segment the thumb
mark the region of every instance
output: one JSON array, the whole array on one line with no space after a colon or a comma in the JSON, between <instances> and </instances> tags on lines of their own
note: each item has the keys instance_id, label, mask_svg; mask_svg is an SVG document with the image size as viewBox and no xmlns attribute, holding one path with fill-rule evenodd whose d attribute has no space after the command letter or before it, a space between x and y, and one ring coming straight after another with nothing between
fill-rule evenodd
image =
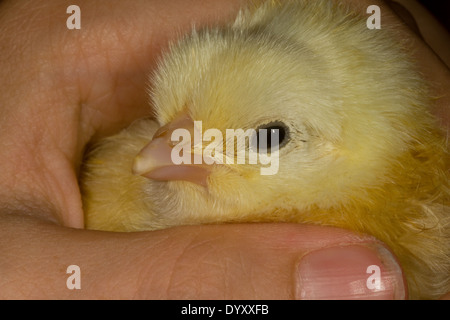
<instances>
[{"instance_id":1,"label":"thumb","mask_svg":"<svg viewBox=\"0 0 450 320\"><path fill-rule=\"evenodd\" d=\"M406 292L401 270L392 254L377 240L364 236L358 236L348 231L335 228L301 225L277 224L253 224L251 225L227 225L178 228L174 238L166 239L169 243L165 259L155 272L147 270L158 278L158 284L166 289L159 293L152 284L143 293L145 297L171 299L339 299L406 299Z\"/></svg>"},{"instance_id":2,"label":"thumb","mask_svg":"<svg viewBox=\"0 0 450 320\"><path fill-rule=\"evenodd\" d=\"M237 224L201 226L186 226L151 232L119 233L81 230L65 228L27 216L3 215L0 224L1 261L9 261L3 270L0 297L12 299L182 299L402 299L406 297L401 270L391 253L375 239L335 228L292 224ZM79 290L72 290L66 283L73 277L68 273L69 266L77 266Z\"/></svg>"}]
</instances>

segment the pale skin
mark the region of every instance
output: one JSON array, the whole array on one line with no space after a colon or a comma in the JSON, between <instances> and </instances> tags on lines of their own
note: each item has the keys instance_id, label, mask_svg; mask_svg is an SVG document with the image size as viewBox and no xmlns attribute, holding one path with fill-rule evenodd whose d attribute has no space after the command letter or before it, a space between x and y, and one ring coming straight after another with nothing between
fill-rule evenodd
<instances>
[{"instance_id":1,"label":"pale skin","mask_svg":"<svg viewBox=\"0 0 450 320\"><path fill-rule=\"evenodd\" d=\"M84 148L89 141L118 131L135 119L150 114L145 88L148 72L152 70L162 49L182 31L189 31L193 22L198 26L218 21L227 21L245 0L221 1L177 0L129 1L76 1L82 12L82 30L66 29L66 1L32 1L16 0L0 2L0 167L0 299L93 299L97 298L120 299L137 298L160 299L206 298L225 299L290 299L295 297L295 266L300 257L321 247L374 242L372 238L337 229L299 225L279 224L196 226L182 227L154 232L130 233L115 233L82 230L84 225L77 175ZM420 68L433 87L433 95L437 97L433 112L441 118L443 126L450 126L450 71L437 55L450 56L449 52L432 50L381 1L348 1L359 8L374 4L381 6L384 24L395 24L400 36L413 44ZM81 267L82 273L82 290L67 290L66 285L66 267L75 264Z\"/></svg>"}]
</instances>

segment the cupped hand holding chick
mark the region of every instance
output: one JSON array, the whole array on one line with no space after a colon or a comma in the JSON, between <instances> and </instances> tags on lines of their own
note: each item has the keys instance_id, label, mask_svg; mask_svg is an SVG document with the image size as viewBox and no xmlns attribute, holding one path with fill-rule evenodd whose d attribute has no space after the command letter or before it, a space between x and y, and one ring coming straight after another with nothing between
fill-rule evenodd
<instances>
[{"instance_id":1,"label":"cupped hand holding chick","mask_svg":"<svg viewBox=\"0 0 450 320\"><path fill-rule=\"evenodd\" d=\"M144 118L117 135L103 141L89 154L82 177L87 227L100 230L125 231L155 230L179 225L226 222L293 222L335 226L373 235L389 245L402 262L412 298L434 298L449 290L450 258L448 149L445 140L429 110L431 103L425 84L402 47L395 40L392 29L368 30L364 21L345 7L322 1L265 2L253 8L242 10L234 22L228 26L198 30L172 46L161 62L153 78L151 95L156 121ZM179 165L173 163L173 133L179 128L191 133L197 131L194 121L201 121L203 134L207 129L217 129L226 137L227 129L253 129L257 135L261 128L278 130L280 140L273 145L279 161L279 167L274 175L261 175L262 164L227 163ZM190 150L193 159L199 147L192 144ZM222 159L237 157L224 153ZM226 141L220 141L214 146L224 146ZM248 144L243 150L251 153Z\"/></svg>"}]
</instances>

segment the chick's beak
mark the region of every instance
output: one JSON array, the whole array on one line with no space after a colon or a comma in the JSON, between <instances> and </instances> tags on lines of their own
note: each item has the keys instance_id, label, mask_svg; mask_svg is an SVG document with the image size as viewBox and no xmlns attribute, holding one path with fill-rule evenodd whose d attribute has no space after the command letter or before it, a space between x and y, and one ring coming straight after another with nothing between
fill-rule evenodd
<instances>
[{"instance_id":1,"label":"chick's beak","mask_svg":"<svg viewBox=\"0 0 450 320\"><path fill-rule=\"evenodd\" d=\"M194 161L190 162L193 164L174 164L172 156L172 151L175 144L171 141L172 133L177 129L185 129L189 131L192 138L194 130L194 122L185 111L176 117L173 121L158 129L153 138L140 152L135 158L132 169L133 174L137 175L141 175L150 179L162 181L174 181L179 180L192 182L205 187L207 186L207 179L210 172L207 164L194 164ZM192 154L192 159L199 156Z\"/></svg>"}]
</instances>

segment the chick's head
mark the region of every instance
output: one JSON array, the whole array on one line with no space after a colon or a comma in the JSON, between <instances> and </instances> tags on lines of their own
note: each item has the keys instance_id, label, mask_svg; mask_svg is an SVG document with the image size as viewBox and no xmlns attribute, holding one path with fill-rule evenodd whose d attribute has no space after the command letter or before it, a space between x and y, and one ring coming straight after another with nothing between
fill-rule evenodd
<instances>
[{"instance_id":1,"label":"chick's head","mask_svg":"<svg viewBox=\"0 0 450 320\"><path fill-rule=\"evenodd\" d=\"M378 124L376 110L365 108L353 110L345 101L346 92L326 58L302 44L252 32L247 33L228 31L210 30L203 32L196 32L170 49L170 53L162 61L153 79L151 94L157 120L161 126L152 142L141 151L134 164L135 172L153 179L168 181L166 187L199 217L215 212L227 219L239 219L245 215L268 210L288 212L302 210L312 206L328 208L355 198L355 190L378 184L384 171L386 151L399 149L401 137L391 137L390 127L381 123L387 119L380 117ZM198 164L171 164L175 144L172 134L181 127L190 132L192 140L179 142L189 144L192 163L200 156ZM260 141L262 133L259 129L277 130L279 140L264 148L254 148L251 142ZM233 140L230 129L241 137L247 133L247 140L240 149L236 139L233 155L225 144ZM206 149L221 145L223 152L207 153L217 160L215 164L207 164ZM250 154L256 151L258 162L249 163ZM237 164L237 154L244 151L247 156ZM195 134L203 140L201 145L193 141ZM258 157L265 150L270 158ZM378 127L377 130L367 130L367 126ZM208 135L214 129L213 139ZM214 221L221 220L216 214ZM374 144L378 139L384 143ZM217 136L224 137L222 142Z\"/></svg>"}]
</instances>

